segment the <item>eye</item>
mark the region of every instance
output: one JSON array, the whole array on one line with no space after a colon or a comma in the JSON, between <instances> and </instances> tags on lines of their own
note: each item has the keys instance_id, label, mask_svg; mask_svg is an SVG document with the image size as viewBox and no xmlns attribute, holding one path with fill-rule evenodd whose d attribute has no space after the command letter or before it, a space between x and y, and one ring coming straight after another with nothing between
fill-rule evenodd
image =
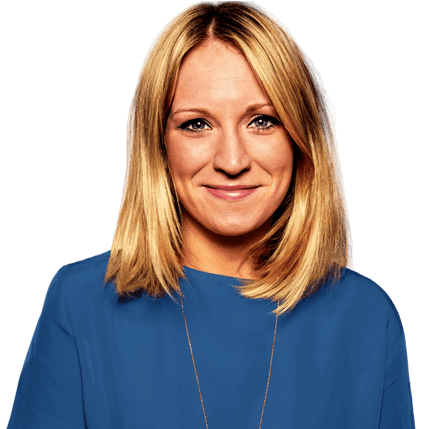
<instances>
[{"instance_id":1,"label":"eye","mask_svg":"<svg viewBox=\"0 0 424 429\"><path fill-rule=\"evenodd\" d=\"M277 118L267 115L258 115L249 123L249 127L252 128L256 128L260 130L264 130L269 129L279 124L280 122Z\"/></svg>"},{"instance_id":2,"label":"eye","mask_svg":"<svg viewBox=\"0 0 424 429\"><path fill-rule=\"evenodd\" d=\"M201 132L207 129L211 129L211 127L205 120L200 118L196 118L185 122L178 127L179 128L185 131L194 132Z\"/></svg>"}]
</instances>

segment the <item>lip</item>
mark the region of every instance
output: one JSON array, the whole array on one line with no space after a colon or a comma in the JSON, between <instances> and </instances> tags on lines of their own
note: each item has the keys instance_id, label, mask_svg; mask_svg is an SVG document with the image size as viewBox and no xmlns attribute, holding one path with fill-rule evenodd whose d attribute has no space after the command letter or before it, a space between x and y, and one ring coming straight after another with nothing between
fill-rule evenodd
<instances>
[{"instance_id":1,"label":"lip","mask_svg":"<svg viewBox=\"0 0 424 429\"><path fill-rule=\"evenodd\" d=\"M241 190L257 188L259 186L253 185L204 185L208 188L225 190L226 191L237 191Z\"/></svg>"},{"instance_id":2,"label":"lip","mask_svg":"<svg viewBox=\"0 0 424 429\"><path fill-rule=\"evenodd\" d=\"M259 188L256 186L252 187L246 186L205 186L206 190L211 194L216 197L228 201L236 201L245 198L254 192Z\"/></svg>"}]
</instances>

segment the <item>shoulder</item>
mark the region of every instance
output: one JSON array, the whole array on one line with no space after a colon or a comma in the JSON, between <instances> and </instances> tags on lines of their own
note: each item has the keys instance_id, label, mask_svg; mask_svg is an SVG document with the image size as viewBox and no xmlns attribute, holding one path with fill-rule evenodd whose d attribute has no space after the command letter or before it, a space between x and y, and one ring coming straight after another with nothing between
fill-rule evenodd
<instances>
[{"instance_id":1,"label":"shoulder","mask_svg":"<svg viewBox=\"0 0 424 429\"><path fill-rule=\"evenodd\" d=\"M321 287L321 289L316 293L317 297L312 296L313 299L320 299L339 306L354 307L358 309L362 308L370 310L379 310L387 312L397 311L391 299L382 287L369 278L355 271L345 267L342 271L341 277L338 282L329 281Z\"/></svg>"},{"instance_id":2,"label":"shoulder","mask_svg":"<svg viewBox=\"0 0 424 429\"><path fill-rule=\"evenodd\" d=\"M49 286L40 318L42 326L60 326L62 330L80 338L84 337L88 331L94 336L99 335L106 324L121 314L114 283L105 283L105 275L110 255L109 251L99 255L68 264L59 269Z\"/></svg>"},{"instance_id":3,"label":"shoulder","mask_svg":"<svg viewBox=\"0 0 424 429\"><path fill-rule=\"evenodd\" d=\"M81 289L81 288L87 292L87 288L91 288L98 285L99 283L104 284L104 279L110 255L110 251L76 262L68 264L59 269L53 280L55 283L63 285L62 287L69 287Z\"/></svg>"},{"instance_id":4,"label":"shoulder","mask_svg":"<svg viewBox=\"0 0 424 429\"><path fill-rule=\"evenodd\" d=\"M398 317L398 313L392 300L382 287L369 278L351 269L345 268L342 273L340 281L335 284L335 290L339 289L338 293L353 305L374 311L378 311L388 313L392 313Z\"/></svg>"},{"instance_id":5,"label":"shoulder","mask_svg":"<svg viewBox=\"0 0 424 429\"><path fill-rule=\"evenodd\" d=\"M302 317L320 321L346 328L350 332L354 330L365 335L384 336L389 332L394 342L402 333L403 329L399 315L394 304L382 287L369 278L350 269L344 267L340 280L335 283L331 280L322 286L319 291L307 298L300 305L298 311Z\"/></svg>"},{"instance_id":6,"label":"shoulder","mask_svg":"<svg viewBox=\"0 0 424 429\"><path fill-rule=\"evenodd\" d=\"M84 312L93 311L95 312L101 302L108 302L111 304L116 301L115 289L113 284L105 284L104 279L110 254L109 251L99 255L68 264L60 268L52 280L47 292L43 312L53 311L67 314L78 312L84 310Z\"/></svg>"}]
</instances>

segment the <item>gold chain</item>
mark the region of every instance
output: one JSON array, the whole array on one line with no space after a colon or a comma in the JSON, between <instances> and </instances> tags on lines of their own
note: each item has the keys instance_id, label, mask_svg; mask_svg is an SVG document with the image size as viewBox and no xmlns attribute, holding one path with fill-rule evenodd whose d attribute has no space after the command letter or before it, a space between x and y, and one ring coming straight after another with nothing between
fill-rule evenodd
<instances>
[{"instance_id":1,"label":"gold chain","mask_svg":"<svg viewBox=\"0 0 424 429\"><path fill-rule=\"evenodd\" d=\"M180 292L180 299L184 321L187 335L188 342L192 359L193 366L197 383L198 389L205 421L206 429L209 429L203 400L199 381L193 353L192 346L189 334L185 313L181 294ZM259 429L261 429L262 423L265 407L269 385L271 374L275 342L277 329L278 315L276 315L276 318L274 331L272 347L269 369L269 371L264 399L261 416L259 425Z\"/></svg>"}]
</instances>

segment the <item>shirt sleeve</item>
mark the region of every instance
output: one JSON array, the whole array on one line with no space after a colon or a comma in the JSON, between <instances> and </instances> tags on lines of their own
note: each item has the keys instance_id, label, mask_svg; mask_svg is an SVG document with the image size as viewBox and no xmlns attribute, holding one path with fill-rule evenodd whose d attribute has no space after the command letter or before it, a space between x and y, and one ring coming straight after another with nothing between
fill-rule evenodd
<instances>
[{"instance_id":1,"label":"shirt sleeve","mask_svg":"<svg viewBox=\"0 0 424 429\"><path fill-rule=\"evenodd\" d=\"M394 311L389 319L387 327L387 358L386 362L384 386L381 410L379 429L415 429L408 365L405 337L399 315L394 307Z\"/></svg>"},{"instance_id":2,"label":"shirt sleeve","mask_svg":"<svg viewBox=\"0 0 424 429\"><path fill-rule=\"evenodd\" d=\"M85 428L82 391L81 374L77 350L72 330L68 322L69 319L63 295L64 290L62 282L63 269L56 274L48 290L41 315L38 322L23 366L9 423L8 429L59 429L71 429Z\"/></svg>"}]
</instances>

